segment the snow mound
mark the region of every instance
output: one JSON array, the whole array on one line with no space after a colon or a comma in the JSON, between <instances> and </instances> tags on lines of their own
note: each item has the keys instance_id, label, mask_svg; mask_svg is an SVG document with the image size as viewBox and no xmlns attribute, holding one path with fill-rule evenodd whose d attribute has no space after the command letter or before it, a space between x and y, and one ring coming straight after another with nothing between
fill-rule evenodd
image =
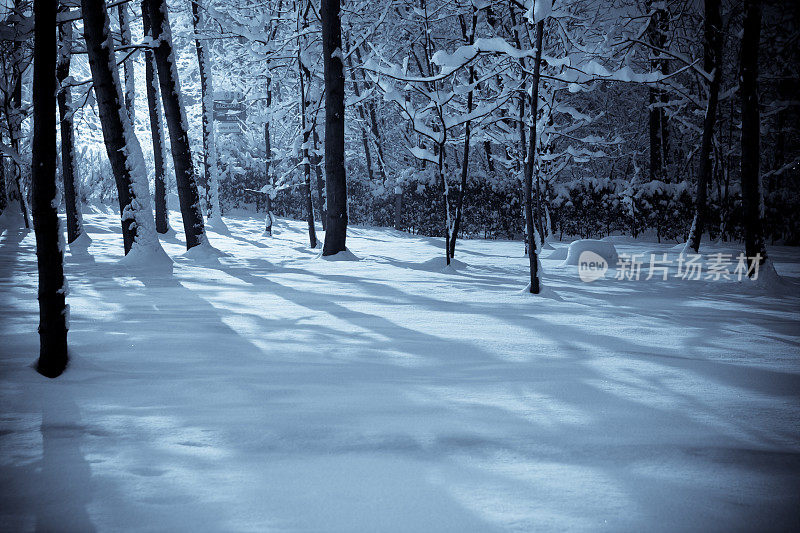
<instances>
[{"instance_id":1,"label":"snow mound","mask_svg":"<svg viewBox=\"0 0 800 533\"><path fill-rule=\"evenodd\" d=\"M221 234L228 235L230 234L230 231L226 224L221 216L213 216L208 218L205 224L207 228Z\"/></svg>"},{"instance_id":2,"label":"snow mound","mask_svg":"<svg viewBox=\"0 0 800 533\"><path fill-rule=\"evenodd\" d=\"M541 245L541 250L555 250L555 248L550 244L546 242Z\"/></svg>"},{"instance_id":3,"label":"snow mound","mask_svg":"<svg viewBox=\"0 0 800 533\"><path fill-rule=\"evenodd\" d=\"M356 257L350 250L346 249L345 250L332 255L326 256L320 254L319 258L328 261L360 261L360 258Z\"/></svg>"},{"instance_id":4,"label":"snow mound","mask_svg":"<svg viewBox=\"0 0 800 533\"><path fill-rule=\"evenodd\" d=\"M568 247L564 246L556 249L551 253L547 256L543 258L547 259L554 260L559 260L564 261L567 257L568 251Z\"/></svg>"},{"instance_id":5,"label":"snow mound","mask_svg":"<svg viewBox=\"0 0 800 533\"><path fill-rule=\"evenodd\" d=\"M218 249L211 245L208 241L204 241L203 243L193 247L186 251L181 255L184 257L203 262L207 261L216 262L219 257L227 257L229 254Z\"/></svg>"},{"instance_id":6,"label":"snow mound","mask_svg":"<svg viewBox=\"0 0 800 533\"><path fill-rule=\"evenodd\" d=\"M139 271L149 271L155 273L172 273L173 261L160 246L156 247L141 246L136 242L127 255L126 255L116 263L129 269L135 269Z\"/></svg>"},{"instance_id":7,"label":"snow mound","mask_svg":"<svg viewBox=\"0 0 800 533\"><path fill-rule=\"evenodd\" d=\"M760 265L757 279L744 278L742 281L746 283L760 292L764 292L772 296L782 296L790 293L789 289L790 285L786 280L777 273L771 260L767 260L763 265Z\"/></svg>"},{"instance_id":8,"label":"snow mound","mask_svg":"<svg viewBox=\"0 0 800 533\"><path fill-rule=\"evenodd\" d=\"M550 287L541 285L541 279L540 282L540 292L537 294L532 294L530 291L531 284L529 282L518 294L545 298L550 299L556 301L563 301L563 298L555 291Z\"/></svg>"},{"instance_id":9,"label":"snow mound","mask_svg":"<svg viewBox=\"0 0 800 533\"><path fill-rule=\"evenodd\" d=\"M453 273L457 272L461 269L465 268L469 265L455 259L450 259L450 265L447 265L445 257L435 257L433 258L418 264L414 269L432 272Z\"/></svg>"},{"instance_id":10,"label":"snow mound","mask_svg":"<svg viewBox=\"0 0 800 533\"><path fill-rule=\"evenodd\" d=\"M618 254L613 243L601 240L587 239L573 241L569 246L566 259L561 266L572 265L577 266L582 253L587 252L591 252L600 256L608 263L609 267L615 266L618 262Z\"/></svg>"}]
</instances>

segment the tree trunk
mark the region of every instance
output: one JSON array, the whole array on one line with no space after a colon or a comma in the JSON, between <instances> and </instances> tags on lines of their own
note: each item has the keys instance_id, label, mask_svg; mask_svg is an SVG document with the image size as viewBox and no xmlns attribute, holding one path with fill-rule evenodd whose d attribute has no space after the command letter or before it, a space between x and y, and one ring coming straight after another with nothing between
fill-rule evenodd
<instances>
[{"instance_id":1,"label":"tree trunk","mask_svg":"<svg viewBox=\"0 0 800 533\"><path fill-rule=\"evenodd\" d=\"M446 152L446 131L443 135L442 141L438 146L438 159L437 170L438 178L443 190L443 206L445 218L445 226L444 230L446 263L449 266L451 262L450 248L451 242L451 224L449 204L449 188L444 169Z\"/></svg>"},{"instance_id":2,"label":"tree trunk","mask_svg":"<svg viewBox=\"0 0 800 533\"><path fill-rule=\"evenodd\" d=\"M177 187L185 234L187 250L206 241L203 217L200 207L197 178L192 159L188 136L186 115L180 99L181 90L172 45L171 31L169 25L166 0L146 0L148 5L153 37L154 41L158 43L154 50L162 99L169 133Z\"/></svg>"},{"instance_id":3,"label":"tree trunk","mask_svg":"<svg viewBox=\"0 0 800 533\"><path fill-rule=\"evenodd\" d=\"M316 179L316 185L318 201L318 209L321 219L323 231L325 231L327 227L327 214L325 198L324 199L323 193L325 186L321 165L322 161L322 156L318 155L319 136L318 136L315 122L313 132L313 163Z\"/></svg>"},{"instance_id":4,"label":"tree trunk","mask_svg":"<svg viewBox=\"0 0 800 533\"><path fill-rule=\"evenodd\" d=\"M164 147L163 142L164 134L159 89L155 71L154 56L151 49L147 48L144 55L145 69L145 78L149 112L151 135L153 147L154 169L155 209L155 216L156 232L163 234L169 232L169 217L166 194L166 171L164 157ZM152 32L149 11L147 4L148 0L142 0L142 13L143 29L145 37L152 37Z\"/></svg>"},{"instance_id":5,"label":"tree trunk","mask_svg":"<svg viewBox=\"0 0 800 533\"><path fill-rule=\"evenodd\" d=\"M11 95L11 109L7 110L7 120L9 132L9 139L12 149L16 154L20 155L20 141L22 137L21 125L23 120L22 101L22 78L24 73L23 62L23 37L19 33L15 24L15 38L13 47L12 70L13 89ZM26 229L31 227L28 218L27 207L21 185L22 179L22 167L20 163L12 160L12 167L14 171L14 176L7 185L7 197L10 204L15 201L19 203L20 209ZM24 11L23 0L14 0L14 12L21 16Z\"/></svg>"},{"instance_id":6,"label":"tree trunk","mask_svg":"<svg viewBox=\"0 0 800 533\"><path fill-rule=\"evenodd\" d=\"M264 126L265 146L266 160L265 165L266 185L267 185L265 205L266 214L265 219L265 235L272 236L273 217L272 212L273 181L271 171L271 165L272 151L269 124L268 120ZM268 109L271 105L271 94L270 81L268 78L267 91L267 103Z\"/></svg>"},{"instance_id":7,"label":"tree trunk","mask_svg":"<svg viewBox=\"0 0 800 533\"><path fill-rule=\"evenodd\" d=\"M131 124L135 126L135 99L134 52L131 50L123 50L122 54L124 58L123 63L124 87L124 102L126 113L128 114ZM121 47L127 47L131 45L131 34L129 20L129 14L127 4L123 3L118 6L118 14L121 42L120 40Z\"/></svg>"},{"instance_id":8,"label":"tree trunk","mask_svg":"<svg viewBox=\"0 0 800 533\"><path fill-rule=\"evenodd\" d=\"M5 159L1 154L0 157L0 214L7 208L6 185ZM0 133L0 145L3 141L2 135Z\"/></svg>"},{"instance_id":9,"label":"tree trunk","mask_svg":"<svg viewBox=\"0 0 800 533\"><path fill-rule=\"evenodd\" d=\"M213 76L207 46L204 40L199 38L199 30L201 26L200 14L198 8L198 0L191 0L193 28L195 35L195 44L198 61L200 79L202 114L203 156L205 176L207 186L206 197L208 210L207 217L209 221L221 217L221 211L219 195L219 177L217 165L217 153L213 121Z\"/></svg>"},{"instance_id":10,"label":"tree trunk","mask_svg":"<svg viewBox=\"0 0 800 533\"><path fill-rule=\"evenodd\" d=\"M136 244L154 249L160 249L153 222L146 171L140 147L128 115L122 111L122 98L113 45L107 37L110 33L108 17L104 0L81 0L84 23L84 33L97 103L107 152L117 185L125 253L129 253Z\"/></svg>"},{"instance_id":11,"label":"tree trunk","mask_svg":"<svg viewBox=\"0 0 800 533\"><path fill-rule=\"evenodd\" d=\"M70 86L64 86L70 70L72 34L72 22L63 22L59 27L59 44L56 74L59 86L58 99L61 140L62 173L67 224L67 243L73 243L83 233L78 184L75 179L75 167L74 134L71 91ZM70 9L62 4L58 11L69 15Z\"/></svg>"},{"instance_id":12,"label":"tree trunk","mask_svg":"<svg viewBox=\"0 0 800 533\"><path fill-rule=\"evenodd\" d=\"M450 258L454 258L456 241L458 236L463 211L464 199L466 193L469 164L470 145L471 135L471 121L465 122L465 138L463 150L463 163L461 169L461 182L457 202L456 213L452 233L449 251ZM462 19L462 31L464 39L468 45L474 44L475 29L477 22L477 11L473 5L472 10L472 16L471 29L469 34L467 34L466 25ZM467 105L466 114L472 113L474 88L469 91L467 98ZM469 84L473 85L475 77L475 70L473 64L469 68Z\"/></svg>"},{"instance_id":13,"label":"tree trunk","mask_svg":"<svg viewBox=\"0 0 800 533\"><path fill-rule=\"evenodd\" d=\"M650 164L649 175L650 181L665 179L665 168L667 164L668 128L668 122L663 104L668 101L668 95L663 89L652 86L649 90L649 118ZM659 7L654 10L647 32L650 45L662 49L666 46L669 27L669 13L664 9ZM668 69L668 64L665 59L659 58L651 61L652 68L666 74ZM647 1L648 9L652 8L653 1ZM661 54L657 51L651 51L651 54Z\"/></svg>"},{"instance_id":14,"label":"tree trunk","mask_svg":"<svg viewBox=\"0 0 800 533\"><path fill-rule=\"evenodd\" d=\"M369 141L366 128L367 117L364 108L364 102L359 102L357 109L361 123L361 137L365 158L366 167L369 181L373 181L374 177L371 152L369 148ZM352 58L353 54L350 54L347 59L353 93L356 99L360 100L361 93L356 76ZM345 39L345 44L349 50L349 31L348 35Z\"/></svg>"},{"instance_id":15,"label":"tree trunk","mask_svg":"<svg viewBox=\"0 0 800 533\"><path fill-rule=\"evenodd\" d=\"M722 23L720 13L720 0L705 0L704 59L704 70L713 76L709 89L709 97L704 122L700 153L700 165L695 202L695 212L694 219L687 243L695 253L699 253L700 244L705 228L705 221L707 209L708 186L711 178L713 162L713 131L716 119L718 96L721 80L721 68L720 63L722 43Z\"/></svg>"},{"instance_id":16,"label":"tree trunk","mask_svg":"<svg viewBox=\"0 0 800 533\"><path fill-rule=\"evenodd\" d=\"M535 235L535 229L533 213L532 184L533 170L536 152L536 123L538 108L538 101L543 35L543 21L539 21L536 26L536 52L534 62L534 68L532 92L530 106L530 120L527 156L525 162L524 182L526 235L530 270L530 293L536 294L540 293L540 282L538 268L538 253Z\"/></svg>"},{"instance_id":17,"label":"tree trunk","mask_svg":"<svg viewBox=\"0 0 800 533\"><path fill-rule=\"evenodd\" d=\"M394 190L394 227L397 231L402 229L402 205L403 191L402 187L398 184L396 184Z\"/></svg>"},{"instance_id":18,"label":"tree trunk","mask_svg":"<svg viewBox=\"0 0 800 533\"><path fill-rule=\"evenodd\" d=\"M741 168L742 194L744 212L745 252L748 259L760 255L762 264L766 257L762 221L762 203L760 177L760 121L758 85L758 59L761 24L761 0L745 0L745 12L741 50L741 63L740 86L742 101Z\"/></svg>"},{"instance_id":19,"label":"tree trunk","mask_svg":"<svg viewBox=\"0 0 800 533\"><path fill-rule=\"evenodd\" d=\"M301 30L299 16L298 21L298 43L297 56L298 66L301 110L302 148L302 160L304 176L303 194L306 200L306 212L308 227L310 247L317 248L317 240L314 220L313 203L311 191L310 164L308 144L310 137L310 127L307 112L309 104L306 83L310 83L310 73L303 62L302 45L304 37L300 36ZM302 17L302 32L307 28L307 17L309 5Z\"/></svg>"},{"instance_id":20,"label":"tree trunk","mask_svg":"<svg viewBox=\"0 0 800 533\"><path fill-rule=\"evenodd\" d=\"M36 0L34 4L35 29L33 99L32 190L32 208L36 241L39 282L38 295L40 314L39 330L40 342L40 353L36 368L39 373L51 378L59 376L68 363L66 288L63 270L63 253L60 245L61 235L57 210L56 167L57 150L56 139L56 57L57 53L56 30L57 3L50 0Z\"/></svg>"},{"instance_id":21,"label":"tree trunk","mask_svg":"<svg viewBox=\"0 0 800 533\"><path fill-rule=\"evenodd\" d=\"M382 181L386 181L385 161L383 151L383 144L374 103L370 99L366 104L370 122L370 129L375 146L377 157L377 165L379 177ZM363 64L360 47L355 49L355 55L359 64ZM366 78L362 69L361 78L366 87ZM354 76L359 72L354 72Z\"/></svg>"},{"instance_id":22,"label":"tree trunk","mask_svg":"<svg viewBox=\"0 0 800 533\"><path fill-rule=\"evenodd\" d=\"M344 79L341 48L342 42L341 35L340 0L322 0L321 11L325 90L325 160L327 203L327 227L322 255L332 255L346 250L347 208L347 193L344 161L345 139Z\"/></svg>"}]
</instances>

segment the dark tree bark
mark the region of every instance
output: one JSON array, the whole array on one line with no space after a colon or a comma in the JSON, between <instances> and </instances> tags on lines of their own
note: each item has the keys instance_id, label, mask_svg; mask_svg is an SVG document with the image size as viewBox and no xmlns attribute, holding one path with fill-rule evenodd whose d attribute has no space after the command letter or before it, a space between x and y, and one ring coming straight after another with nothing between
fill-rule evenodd
<instances>
[{"instance_id":1,"label":"dark tree bark","mask_svg":"<svg viewBox=\"0 0 800 533\"><path fill-rule=\"evenodd\" d=\"M265 217L265 229L264 234L272 236L273 217L272 212L273 180L271 170L272 152L269 121L264 124L265 146L266 158L265 167L266 181L267 187L265 203L266 216ZM270 80L268 80L267 87L267 106L270 108L272 96L270 85Z\"/></svg>"},{"instance_id":2,"label":"dark tree bark","mask_svg":"<svg viewBox=\"0 0 800 533\"><path fill-rule=\"evenodd\" d=\"M345 140L344 83L340 11L340 0L322 0L321 12L325 90L325 160L327 203L327 226L323 250L323 256L332 255L346 250L347 208L347 195L344 159Z\"/></svg>"},{"instance_id":3,"label":"dark tree bark","mask_svg":"<svg viewBox=\"0 0 800 533\"><path fill-rule=\"evenodd\" d=\"M125 254L130 251L135 242L157 244L151 216L145 169L140 167L141 152L128 116L122 110L122 97L113 46L106 37L110 33L108 17L104 0L81 0L84 25L84 33L97 103L107 152L117 186Z\"/></svg>"},{"instance_id":4,"label":"dark tree bark","mask_svg":"<svg viewBox=\"0 0 800 533\"><path fill-rule=\"evenodd\" d=\"M491 144L489 140L484 140L484 149L486 157L487 164L487 168L490 173L494 173L495 171L493 159L492 154Z\"/></svg>"},{"instance_id":5,"label":"dark tree bark","mask_svg":"<svg viewBox=\"0 0 800 533\"><path fill-rule=\"evenodd\" d=\"M707 209L708 186L711 179L713 162L713 132L716 120L718 96L721 82L721 72L720 61L722 49L722 23L720 13L720 0L705 0L704 55L704 70L713 76L709 89L709 97L704 122L700 152L700 165L695 202L695 216L687 243L698 254L702 236L705 230L705 221Z\"/></svg>"},{"instance_id":6,"label":"dark tree bark","mask_svg":"<svg viewBox=\"0 0 800 533\"><path fill-rule=\"evenodd\" d=\"M153 38L157 45L154 50L162 99L169 133L178 194L186 239L187 250L205 242L205 234L204 223L200 205L196 174L192 159L188 135L186 115L180 100L180 86L175 59L173 53L172 42L165 0L146 0L149 10Z\"/></svg>"},{"instance_id":7,"label":"dark tree bark","mask_svg":"<svg viewBox=\"0 0 800 533\"><path fill-rule=\"evenodd\" d=\"M394 190L394 227L397 231L402 229L402 207L403 191L402 186L396 183Z\"/></svg>"},{"instance_id":8,"label":"dark tree bark","mask_svg":"<svg viewBox=\"0 0 800 533\"><path fill-rule=\"evenodd\" d=\"M149 48L145 48L145 78L154 161L155 223L157 232L163 234L169 232L169 216L166 195L166 173L164 157L163 132L163 123L161 111L160 93L156 76L153 51ZM142 0L142 10L143 32L146 37L151 37L151 27L149 11L147 4L148 0Z\"/></svg>"},{"instance_id":9,"label":"dark tree bark","mask_svg":"<svg viewBox=\"0 0 800 533\"><path fill-rule=\"evenodd\" d=\"M742 102L741 166L742 195L744 211L745 253L750 259L760 255L762 262L767 258L763 234L761 185L760 180L760 123L758 81L759 72L758 63L761 23L761 0L745 0L745 12L740 62L740 86Z\"/></svg>"},{"instance_id":10,"label":"dark tree bark","mask_svg":"<svg viewBox=\"0 0 800 533\"><path fill-rule=\"evenodd\" d=\"M67 342L67 309L65 299L66 288L63 270L63 255L59 242L61 237L57 208L54 202L56 195L56 161L57 155L56 132L56 57L57 53L56 26L57 3L51 0L36 0L34 4L35 36L34 49L32 179L32 208L36 241L39 282L38 297L40 313L39 333L40 339L40 353L36 368L39 373L51 378L59 376L68 363Z\"/></svg>"},{"instance_id":11,"label":"dark tree bark","mask_svg":"<svg viewBox=\"0 0 800 533\"><path fill-rule=\"evenodd\" d=\"M60 124L62 171L67 227L67 243L73 243L83 232L79 196L75 176L74 128L73 123L71 89L63 84L69 75L71 55L72 29L72 22L63 22L59 27L59 46L56 73L59 86L59 90L57 99L58 103ZM68 15L69 8L62 5L58 10Z\"/></svg>"},{"instance_id":12,"label":"dark tree bark","mask_svg":"<svg viewBox=\"0 0 800 533\"><path fill-rule=\"evenodd\" d=\"M540 282L538 268L538 253L535 236L536 232L533 213L532 182L536 151L536 120L538 109L538 101L543 35L543 21L539 21L536 25L536 51L534 62L532 94L530 104L530 122L528 140L529 141L524 172L524 197L526 233L530 273L530 293L536 294L540 293Z\"/></svg>"}]
</instances>

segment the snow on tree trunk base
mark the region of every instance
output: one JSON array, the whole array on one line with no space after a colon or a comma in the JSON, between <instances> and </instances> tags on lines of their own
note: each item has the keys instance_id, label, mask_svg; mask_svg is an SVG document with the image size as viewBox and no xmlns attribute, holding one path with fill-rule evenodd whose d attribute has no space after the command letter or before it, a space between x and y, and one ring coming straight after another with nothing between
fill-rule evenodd
<instances>
[{"instance_id":1,"label":"snow on tree trunk base","mask_svg":"<svg viewBox=\"0 0 800 533\"><path fill-rule=\"evenodd\" d=\"M19 206L16 202L11 202L3 211L0 215L0 228L7 229L23 229L28 230L23 214Z\"/></svg>"},{"instance_id":2,"label":"snow on tree trunk base","mask_svg":"<svg viewBox=\"0 0 800 533\"><path fill-rule=\"evenodd\" d=\"M318 257L323 260L328 261L360 261L360 258L359 258L349 250L345 249L346 250L329 255L320 254Z\"/></svg>"},{"instance_id":3,"label":"snow on tree trunk base","mask_svg":"<svg viewBox=\"0 0 800 533\"><path fill-rule=\"evenodd\" d=\"M212 213L206 220L206 228L213 229L216 233L225 234L230 234L230 231L221 215L219 216Z\"/></svg>"},{"instance_id":4,"label":"snow on tree trunk base","mask_svg":"<svg viewBox=\"0 0 800 533\"><path fill-rule=\"evenodd\" d=\"M78 255L84 255L88 254L88 250L92 243L91 237L84 231L76 239L67 245L70 252L73 256Z\"/></svg>"},{"instance_id":5,"label":"snow on tree trunk base","mask_svg":"<svg viewBox=\"0 0 800 533\"><path fill-rule=\"evenodd\" d=\"M129 252L123 258L118 261L118 264L124 266L128 269L134 269L139 273L145 272L155 274L172 274L173 262L161 246L150 246L142 245L135 241Z\"/></svg>"}]
</instances>

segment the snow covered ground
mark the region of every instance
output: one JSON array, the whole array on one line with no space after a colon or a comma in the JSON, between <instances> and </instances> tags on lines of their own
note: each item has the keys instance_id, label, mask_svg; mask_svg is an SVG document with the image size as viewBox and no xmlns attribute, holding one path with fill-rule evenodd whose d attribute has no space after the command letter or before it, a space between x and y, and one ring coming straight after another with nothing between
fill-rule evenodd
<instances>
[{"instance_id":1,"label":"snow covered ground","mask_svg":"<svg viewBox=\"0 0 800 533\"><path fill-rule=\"evenodd\" d=\"M800 521L800 249L770 248L784 285L671 279L579 281L575 266L561 267L564 243L543 260L547 290L541 298L520 292L527 282L527 262L520 242L459 241L456 267L442 272L441 241L383 229L350 228L347 243L359 261L326 261L308 248L303 223L279 220L274 238L263 237L261 218L227 217L230 235L210 234L211 243L225 254L186 253L180 235L161 240L174 262L173 271L130 271L117 264L123 250L117 215L98 213L85 216L92 240L90 255L66 255L70 288L72 365L59 380L46 380L29 367L38 354L35 247L33 234L7 229L0 237L0 530L328 531L674 530L797 530ZM619 253L670 251L673 245L616 239ZM178 213L172 213L172 227L181 228Z\"/></svg>"}]
</instances>

